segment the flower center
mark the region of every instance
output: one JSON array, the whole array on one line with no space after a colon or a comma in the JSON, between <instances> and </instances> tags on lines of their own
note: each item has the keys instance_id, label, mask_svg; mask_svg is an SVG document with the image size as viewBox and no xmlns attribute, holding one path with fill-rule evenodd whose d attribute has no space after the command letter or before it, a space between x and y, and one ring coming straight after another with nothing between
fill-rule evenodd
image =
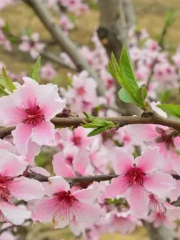
<instances>
[{"instance_id":1,"label":"flower center","mask_svg":"<svg viewBox=\"0 0 180 240\"><path fill-rule=\"evenodd\" d=\"M35 127L44 121L45 121L45 118L43 113L43 109L42 109L37 105L35 105L29 108L27 108L24 110L27 114L27 117L23 120L23 124L24 123L31 125L33 126L31 127Z\"/></svg>"},{"instance_id":2,"label":"flower center","mask_svg":"<svg viewBox=\"0 0 180 240\"><path fill-rule=\"evenodd\" d=\"M76 89L78 95L83 96L85 94L85 90L84 87L80 87Z\"/></svg>"},{"instance_id":3,"label":"flower center","mask_svg":"<svg viewBox=\"0 0 180 240\"><path fill-rule=\"evenodd\" d=\"M6 183L9 181L13 180L12 179L8 177L4 177L0 176L0 199L6 201L8 201L10 196L10 192L8 188Z\"/></svg>"},{"instance_id":4,"label":"flower center","mask_svg":"<svg viewBox=\"0 0 180 240\"><path fill-rule=\"evenodd\" d=\"M74 203L75 202L78 200L72 195L70 191L62 191L64 192L60 192L56 194L60 203L62 204L66 204L63 206L67 205L71 207Z\"/></svg>"},{"instance_id":5,"label":"flower center","mask_svg":"<svg viewBox=\"0 0 180 240\"><path fill-rule=\"evenodd\" d=\"M142 186L143 184L143 182L145 174L141 169L135 166L136 167L131 168L126 174L126 175L128 178L129 182L129 186L132 186L134 184L138 184Z\"/></svg>"},{"instance_id":6,"label":"flower center","mask_svg":"<svg viewBox=\"0 0 180 240\"><path fill-rule=\"evenodd\" d=\"M82 138L78 136L74 136L72 139L72 140L76 146L80 146L82 141L81 139Z\"/></svg>"}]
</instances>

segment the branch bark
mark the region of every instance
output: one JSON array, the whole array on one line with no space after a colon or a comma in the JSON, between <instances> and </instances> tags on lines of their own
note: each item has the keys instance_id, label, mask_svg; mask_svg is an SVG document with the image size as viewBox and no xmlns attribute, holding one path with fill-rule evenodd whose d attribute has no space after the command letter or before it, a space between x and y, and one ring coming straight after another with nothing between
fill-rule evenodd
<instances>
[{"instance_id":1,"label":"branch bark","mask_svg":"<svg viewBox=\"0 0 180 240\"><path fill-rule=\"evenodd\" d=\"M98 77L96 73L90 66L84 58L79 54L75 45L63 32L60 27L56 24L54 19L50 12L44 4L36 0L24 0L34 11L40 19L45 27L60 46L70 57L75 64L78 70L80 71L84 70L88 71L90 76L94 78L97 81L98 85L98 94L103 96L104 92L103 86Z\"/></svg>"},{"instance_id":2,"label":"branch bark","mask_svg":"<svg viewBox=\"0 0 180 240\"><path fill-rule=\"evenodd\" d=\"M117 60L119 60L123 45L126 44L128 32L128 29L132 26L128 25L132 21L127 22L128 16L126 16L127 8L125 12L125 8L124 1L122 0L99 0L100 18L99 28L98 28L97 32L100 40L103 45L104 46L109 57L110 59L111 53L115 53L114 54ZM119 99L118 93L120 89L120 88L119 84L115 81L116 87L116 102L120 109L124 109L125 115L140 115L141 111L135 106L131 104L127 104L123 102ZM133 9L133 6L131 2L131 6ZM127 5L126 8L128 7Z\"/></svg>"},{"instance_id":3,"label":"branch bark","mask_svg":"<svg viewBox=\"0 0 180 240\"><path fill-rule=\"evenodd\" d=\"M180 131L180 122L172 119L162 117L156 113L151 111L149 112L145 112L140 116L130 116L110 117L104 117L103 119L107 120L108 121L112 121L119 124L119 127L123 127L127 125L138 124L153 124L160 125L172 128L176 130L178 134ZM51 120L51 121L57 128L60 127L77 127L82 125L90 121L86 118L74 117L58 117L60 118L56 117ZM16 128L14 127L10 127L8 128L0 128L0 138L2 139L10 134L12 133L10 132Z\"/></svg>"}]
</instances>

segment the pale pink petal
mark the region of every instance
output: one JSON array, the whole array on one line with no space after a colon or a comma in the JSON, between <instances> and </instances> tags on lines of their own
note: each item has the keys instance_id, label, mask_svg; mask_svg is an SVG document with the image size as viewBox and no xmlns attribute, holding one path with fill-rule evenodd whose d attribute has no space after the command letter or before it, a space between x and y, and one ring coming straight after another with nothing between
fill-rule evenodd
<instances>
[{"instance_id":1,"label":"pale pink petal","mask_svg":"<svg viewBox=\"0 0 180 240\"><path fill-rule=\"evenodd\" d=\"M78 155L76 156L75 157L73 161L73 165L74 171L75 171L81 174L82 175L84 175L88 168L90 164L89 153L90 152L86 149L81 149L83 150L80 150Z\"/></svg>"},{"instance_id":2,"label":"pale pink petal","mask_svg":"<svg viewBox=\"0 0 180 240\"><path fill-rule=\"evenodd\" d=\"M6 126L14 126L20 123L24 118L24 113L16 107L13 96L14 96L14 93L8 96L5 96L0 98L0 113L2 114L1 118L2 118L0 121L1 125ZM15 92L18 90L14 91Z\"/></svg>"},{"instance_id":3,"label":"pale pink petal","mask_svg":"<svg viewBox=\"0 0 180 240\"><path fill-rule=\"evenodd\" d=\"M134 160L133 156L129 153L123 149L119 148L117 148L117 147L113 149L110 154L110 158L113 162L113 166L114 170L116 173L117 174L122 174L120 173L124 174L133 166Z\"/></svg>"},{"instance_id":4,"label":"pale pink petal","mask_svg":"<svg viewBox=\"0 0 180 240\"><path fill-rule=\"evenodd\" d=\"M52 84L48 84L46 85L41 85L41 92L46 92L46 94L44 95L41 94L39 98L39 102L44 106L45 106L43 110L45 117L46 120L48 121L54 117L54 116L62 111L66 104L66 100L65 99L61 99L58 93L58 87Z\"/></svg>"},{"instance_id":5,"label":"pale pink petal","mask_svg":"<svg viewBox=\"0 0 180 240\"><path fill-rule=\"evenodd\" d=\"M139 218L143 218L147 216L149 209L148 207L149 201L148 193L138 184L134 184L130 190L129 195L127 198L128 201L130 205L130 209L132 214L136 217Z\"/></svg>"},{"instance_id":6,"label":"pale pink petal","mask_svg":"<svg viewBox=\"0 0 180 240\"><path fill-rule=\"evenodd\" d=\"M32 179L29 179L25 177L22 177L15 179L12 181L7 183L8 188L13 196L19 200L24 199L22 200L28 201L30 200L42 198L44 195L44 188L43 188L41 183L36 180Z\"/></svg>"},{"instance_id":7,"label":"pale pink petal","mask_svg":"<svg viewBox=\"0 0 180 240\"><path fill-rule=\"evenodd\" d=\"M135 125L131 125L126 127L126 131L128 132L132 139L135 145L141 145L144 141L146 142L153 141L158 135L158 134L155 129L155 125L146 125L139 124Z\"/></svg>"},{"instance_id":8,"label":"pale pink petal","mask_svg":"<svg viewBox=\"0 0 180 240\"><path fill-rule=\"evenodd\" d=\"M100 191L98 190L101 190L97 188L97 185L96 188L94 187L88 189L84 189L78 190L73 193L73 196L80 201L85 202L92 203L98 198Z\"/></svg>"},{"instance_id":9,"label":"pale pink petal","mask_svg":"<svg viewBox=\"0 0 180 240\"><path fill-rule=\"evenodd\" d=\"M32 219L35 221L39 220L38 221L46 223L47 222L52 222L54 215L58 208L58 202L57 198L43 198L42 200L38 201L32 214Z\"/></svg>"},{"instance_id":10,"label":"pale pink petal","mask_svg":"<svg viewBox=\"0 0 180 240\"><path fill-rule=\"evenodd\" d=\"M36 33L32 33L31 38L34 42L38 42L39 40L39 33L35 32Z\"/></svg>"},{"instance_id":11,"label":"pale pink petal","mask_svg":"<svg viewBox=\"0 0 180 240\"><path fill-rule=\"evenodd\" d=\"M52 165L53 163L53 171L56 175L66 177L75 177L75 175L71 167L72 166L67 165L65 162L63 154L60 152L54 155Z\"/></svg>"},{"instance_id":12,"label":"pale pink petal","mask_svg":"<svg viewBox=\"0 0 180 240\"><path fill-rule=\"evenodd\" d=\"M31 212L24 209L10 204L6 202L2 202L0 206L0 208L2 212L8 220L12 223L16 225L22 225L25 220L30 218L31 214Z\"/></svg>"},{"instance_id":13,"label":"pale pink petal","mask_svg":"<svg viewBox=\"0 0 180 240\"><path fill-rule=\"evenodd\" d=\"M34 127L32 136L32 140L38 144L41 145L49 145L50 143L50 141L52 141L54 137L55 131L54 129L54 125L50 122L42 122L42 123L38 125L35 127Z\"/></svg>"},{"instance_id":14,"label":"pale pink petal","mask_svg":"<svg viewBox=\"0 0 180 240\"><path fill-rule=\"evenodd\" d=\"M180 156L176 154L173 148L168 151L169 153L169 157L170 155L169 159L171 164L171 168L178 174L180 174ZM168 163L168 159L164 159L167 161Z\"/></svg>"},{"instance_id":15,"label":"pale pink petal","mask_svg":"<svg viewBox=\"0 0 180 240\"><path fill-rule=\"evenodd\" d=\"M30 170L35 173L40 174L47 177L50 177L50 173L45 169L41 167L31 167L31 169Z\"/></svg>"},{"instance_id":16,"label":"pale pink petal","mask_svg":"<svg viewBox=\"0 0 180 240\"><path fill-rule=\"evenodd\" d=\"M37 156L40 152L41 148L42 147L37 144L38 143L33 142L30 140L28 144L28 150L25 160L27 162L31 165L34 165L34 160L35 156Z\"/></svg>"},{"instance_id":17,"label":"pale pink petal","mask_svg":"<svg viewBox=\"0 0 180 240\"><path fill-rule=\"evenodd\" d=\"M25 162L23 157L19 156L17 156L14 154L7 152L5 156L1 156L0 167L0 174L3 176L15 177L21 175L25 170L28 164ZM1 151L2 153L2 150Z\"/></svg>"},{"instance_id":18,"label":"pale pink petal","mask_svg":"<svg viewBox=\"0 0 180 240\"><path fill-rule=\"evenodd\" d=\"M150 173L157 170L159 166L162 162L162 158L159 152L159 148L158 147L150 148L152 147L147 147L144 152L140 157L137 157L135 162L136 162L137 167L139 167L142 171L146 173Z\"/></svg>"},{"instance_id":19,"label":"pale pink petal","mask_svg":"<svg viewBox=\"0 0 180 240\"><path fill-rule=\"evenodd\" d=\"M69 219L67 215L65 216L60 215L62 214L58 214L54 216L53 220L53 224L55 229L59 228L63 228L67 226L68 225L70 220ZM71 214L72 216L72 213Z\"/></svg>"},{"instance_id":20,"label":"pale pink petal","mask_svg":"<svg viewBox=\"0 0 180 240\"><path fill-rule=\"evenodd\" d=\"M176 201L180 195L180 180L177 180L176 183L176 188L170 191L170 193L168 195L169 199L170 197L171 202Z\"/></svg>"},{"instance_id":21,"label":"pale pink petal","mask_svg":"<svg viewBox=\"0 0 180 240\"><path fill-rule=\"evenodd\" d=\"M108 186L107 186L104 196L107 198L115 198L117 196L122 195L126 192L129 187L129 185L128 178L126 177L118 177L112 180L110 185Z\"/></svg>"},{"instance_id":22,"label":"pale pink petal","mask_svg":"<svg viewBox=\"0 0 180 240\"><path fill-rule=\"evenodd\" d=\"M31 48L29 52L32 58L34 59L38 58L40 53L35 49L37 48Z\"/></svg>"},{"instance_id":23,"label":"pale pink petal","mask_svg":"<svg viewBox=\"0 0 180 240\"><path fill-rule=\"evenodd\" d=\"M28 52L29 51L31 47L30 48L30 43L27 41L22 42L19 46L19 50L23 51L24 52Z\"/></svg>"},{"instance_id":24,"label":"pale pink petal","mask_svg":"<svg viewBox=\"0 0 180 240\"><path fill-rule=\"evenodd\" d=\"M176 187L176 182L170 174L167 174L163 172L158 171L156 172L145 176L143 185L147 190L148 191L155 194L160 197L166 197L169 192Z\"/></svg>"},{"instance_id":25,"label":"pale pink petal","mask_svg":"<svg viewBox=\"0 0 180 240\"><path fill-rule=\"evenodd\" d=\"M13 141L17 148L20 153L25 156L26 155L28 151L27 146L28 148L28 143L32 133L32 129L31 125L23 124L19 125L18 125L14 131L12 131Z\"/></svg>"},{"instance_id":26,"label":"pale pink petal","mask_svg":"<svg viewBox=\"0 0 180 240\"><path fill-rule=\"evenodd\" d=\"M97 222L104 214L103 210L102 210L98 204L91 204L84 202L79 202L78 206L72 207L73 214L74 214L77 221L79 222L88 223L92 223L90 224Z\"/></svg>"},{"instance_id":27,"label":"pale pink petal","mask_svg":"<svg viewBox=\"0 0 180 240\"><path fill-rule=\"evenodd\" d=\"M52 194L57 193L63 191L69 191L70 187L68 182L66 181L65 180L65 179L59 176L54 176L56 177L50 177L49 180L49 194Z\"/></svg>"}]
</instances>

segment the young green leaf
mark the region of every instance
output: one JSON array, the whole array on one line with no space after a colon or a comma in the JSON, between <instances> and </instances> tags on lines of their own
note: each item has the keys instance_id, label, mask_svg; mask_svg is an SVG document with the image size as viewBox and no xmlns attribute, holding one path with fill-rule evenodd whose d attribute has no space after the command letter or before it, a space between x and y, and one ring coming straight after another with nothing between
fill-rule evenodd
<instances>
[{"instance_id":1,"label":"young green leaf","mask_svg":"<svg viewBox=\"0 0 180 240\"><path fill-rule=\"evenodd\" d=\"M144 110L146 109L146 105L145 100L147 93L145 87L143 87L139 88L139 87L134 76L131 66L127 51L125 46L124 46L121 53L120 62L118 63L114 55L112 53L111 58L111 60L109 64L109 71L111 74L117 81L121 86L122 88L119 92L119 96L121 100L127 103L133 103L135 104Z\"/></svg>"},{"instance_id":2,"label":"young green leaf","mask_svg":"<svg viewBox=\"0 0 180 240\"><path fill-rule=\"evenodd\" d=\"M7 74L4 68L2 68L2 73L3 79L1 81L1 85L8 90L8 91L13 92L16 88L14 84Z\"/></svg>"},{"instance_id":3,"label":"young green leaf","mask_svg":"<svg viewBox=\"0 0 180 240\"><path fill-rule=\"evenodd\" d=\"M0 97L9 95L1 85L0 86Z\"/></svg>"},{"instance_id":4,"label":"young green leaf","mask_svg":"<svg viewBox=\"0 0 180 240\"><path fill-rule=\"evenodd\" d=\"M124 88L121 88L119 92L118 93L119 97L123 102L128 103L134 103L134 101L129 94Z\"/></svg>"},{"instance_id":5,"label":"young green leaf","mask_svg":"<svg viewBox=\"0 0 180 240\"><path fill-rule=\"evenodd\" d=\"M36 81L37 82L39 82L39 77L41 62L41 57L39 57L32 68L30 73L30 77Z\"/></svg>"},{"instance_id":6,"label":"young green leaf","mask_svg":"<svg viewBox=\"0 0 180 240\"><path fill-rule=\"evenodd\" d=\"M160 104L162 105L157 105L157 107L158 107L162 110L167 113L168 116L173 116L179 118L180 118L180 106L176 105L166 104Z\"/></svg>"},{"instance_id":7,"label":"young green leaf","mask_svg":"<svg viewBox=\"0 0 180 240\"><path fill-rule=\"evenodd\" d=\"M128 84L131 88L131 91L135 93L133 94L136 94L136 92L139 87L137 83L132 70L130 61L129 59L127 50L125 46L123 46L120 59L120 65L121 71L123 75L125 80L126 80Z\"/></svg>"},{"instance_id":8,"label":"young green leaf","mask_svg":"<svg viewBox=\"0 0 180 240\"><path fill-rule=\"evenodd\" d=\"M95 129L88 134L88 137L94 136L106 131L111 128L109 127L99 127Z\"/></svg>"},{"instance_id":9,"label":"young green leaf","mask_svg":"<svg viewBox=\"0 0 180 240\"><path fill-rule=\"evenodd\" d=\"M146 108L145 101L145 100L147 96L147 92L146 87L147 86L143 85L137 90L136 96L138 101L142 104L142 109L144 105L144 110Z\"/></svg>"}]
</instances>

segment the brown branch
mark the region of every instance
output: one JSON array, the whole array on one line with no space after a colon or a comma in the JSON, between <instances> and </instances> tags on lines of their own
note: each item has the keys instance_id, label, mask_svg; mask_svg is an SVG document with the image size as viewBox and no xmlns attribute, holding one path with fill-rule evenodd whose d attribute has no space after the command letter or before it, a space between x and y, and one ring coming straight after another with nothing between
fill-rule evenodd
<instances>
[{"instance_id":1,"label":"brown branch","mask_svg":"<svg viewBox=\"0 0 180 240\"><path fill-rule=\"evenodd\" d=\"M119 124L119 128L127 125L138 124L153 124L160 125L172 128L180 132L180 122L172 119L162 117L156 113L151 111L149 112L145 112L140 116L130 116L110 117L106 117L102 118L108 121L112 121L118 124ZM77 127L83 125L85 122L89 122L89 120L85 118L76 117L72 117L60 118L56 117L51 120L51 121L57 128L60 127ZM9 127L11 128L0 128L0 138L2 139L10 134L12 133L10 132L16 128L13 127Z\"/></svg>"}]
</instances>

